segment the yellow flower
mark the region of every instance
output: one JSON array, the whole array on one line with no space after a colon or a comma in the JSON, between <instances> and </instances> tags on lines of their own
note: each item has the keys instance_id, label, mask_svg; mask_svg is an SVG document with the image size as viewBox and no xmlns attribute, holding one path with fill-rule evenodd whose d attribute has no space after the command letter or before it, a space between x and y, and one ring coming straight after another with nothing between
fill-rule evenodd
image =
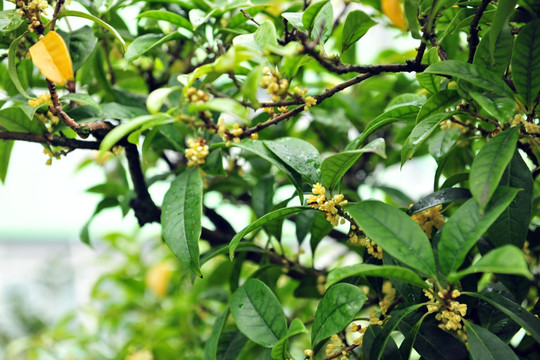
<instances>
[{"instance_id":1,"label":"yellow flower","mask_svg":"<svg viewBox=\"0 0 540 360\"><path fill-rule=\"evenodd\" d=\"M189 148L185 150L185 155L188 160L188 166L197 166L205 163L207 157L209 153L209 148L205 140L200 137L196 141L189 139L187 143Z\"/></svg>"},{"instance_id":2,"label":"yellow flower","mask_svg":"<svg viewBox=\"0 0 540 360\"><path fill-rule=\"evenodd\" d=\"M316 104L317 104L317 100L313 97L311 96L307 96L305 99L305 101L304 110L308 111L310 107Z\"/></svg>"}]
</instances>

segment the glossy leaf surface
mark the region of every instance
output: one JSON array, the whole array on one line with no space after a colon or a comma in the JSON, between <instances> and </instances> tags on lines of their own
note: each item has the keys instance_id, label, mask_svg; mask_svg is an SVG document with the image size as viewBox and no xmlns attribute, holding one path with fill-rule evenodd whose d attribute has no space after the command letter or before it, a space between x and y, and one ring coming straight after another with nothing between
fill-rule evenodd
<instances>
[{"instance_id":1,"label":"glossy leaf surface","mask_svg":"<svg viewBox=\"0 0 540 360\"><path fill-rule=\"evenodd\" d=\"M248 279L244 284L235 291L231 298L230 307L233 317L241 332L252 341L266 348L271 348L277 344L279 340L286 335L287 329L286 318L278 299L266 284L259 280L255 279Z\"/></svg>"},{"instance_id":2,"label":"glossy leaf surface","mask_svg":"<svg viewBox=\"0 0 540 360\"><path fill-rule=\"evenodd\" d=\"M438 256L441 269L445 274L456 271L462 264L467 254L481 236L488 230L491 225L509 205L516 195L519 190L510 188L503 188L501 187L483 212L474 198L470 199L463 204L448 220L442 231L441 239L438 246Z\"/></svg>"},{"instance_id":3,"label":"glossy leaf surface","mask_svg":"<svg viewBox=\"0 0 540 360\"><path fill-rule=\"evenodd\" d=\"M475 157L471 166L470 177L470 186L472 194L480 206L482 210L490 200L494 193L501 179L505 169L510 162L514 154L517 141L518 141L518 127L513 127L500 133L483 147Z\"/></svg>"},{"instance_id":4,"label":"glossy leaf surface","mask_svg":"<svg viewBox=\"0 0 540 360\"><path fill-rule=\"evenodd\" d=\"M364 292L359 288L350 284L335 284L328 289L319 304L317 308L313 322L311 333L311 340L312 348L315 348L320 342L341 331L354 320L355 316L359 312L367 298Z\"/></svg>"},{"instance_id":5,"label":"glossy leaf surface","mask_svg":"<svg viewBox=\"0 0 540 360\"><path fill-rule=\"evenodd\" d=\"M173 253L181 262L198 276L202 276L199 264L199 241L202 229L201 225L202 211L202 196L203 188L202 179L199 171L195 168L190 168L179 175L172 183L163 200L161 220L163 237L165 241Z\"/></svg>"},{"instance_id":6,"label":"glossy leaf surface","mask_svg":"<svg viewBox=\"0 0 540 360\"><path fill-rule=\"evenodd\" d=\"M374 241L383 248L382 249L400 261L430 277L436 277L435 262L431 246L426 236L419 226L404 213L394 207L384 203L376 201L364 201L357 204L351 204L344 207L370 239Z\"/></svg>"}]
</instances>

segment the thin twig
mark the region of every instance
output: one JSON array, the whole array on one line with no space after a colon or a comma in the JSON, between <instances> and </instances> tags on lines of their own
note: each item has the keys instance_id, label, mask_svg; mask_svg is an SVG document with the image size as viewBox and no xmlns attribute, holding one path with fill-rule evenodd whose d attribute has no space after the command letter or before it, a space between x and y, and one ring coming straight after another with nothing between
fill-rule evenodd
<instances>
[{"instance_id":1,"label":"thin twig","mask_svg":"<svg viewBox=\"0 0 540 360\"><path fill-rule=\"evenodd\" d=\"M248 19L252 21L258 26L260 26L260 24L249 14L243 9L240 10L244 16Z\"/></svg>"},{"instance_id":2,"label":"thin twig","mask_svg":"<svg viewBox=\"0 0 540 360\"><path fill-rule=\"evenodd\" d=\"M310 41L306 33L298 32L298 36L301 41L304 48L304 52L312 57L320 63L323 67L332 72L338 74L344 74L353 72L373 75L385 72L421 72L428 66L421 63L417 59L413 60L409 60L404 64L391 64L369 65L348 65L344 64L338 60L334 60L325 55L321 54L315 50L316 43ZM426 45L422 43L419 49L419 53L423 54Z\"/></svg>"},{"instance_id":3,"label":"thin twig","mask_svg":"<svg viewBox=\"0 0 540 360\"><path fill-rule=\"evenodd\" d=\"M54 11L52 19L49 25L49 29L50 31L54 31L58 15L63 5L65 0L57 0Z\"/></svg>"}]
</instances>

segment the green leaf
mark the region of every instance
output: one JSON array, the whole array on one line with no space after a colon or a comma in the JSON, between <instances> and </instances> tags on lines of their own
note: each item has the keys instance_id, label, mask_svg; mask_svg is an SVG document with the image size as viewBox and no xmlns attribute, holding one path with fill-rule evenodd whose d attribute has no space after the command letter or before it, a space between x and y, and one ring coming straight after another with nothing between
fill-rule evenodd
<instances>
[{"instance_id":1,"label":"green leaf","mask_svg":"<svg viewBox=\"0 0 540 360\"><path fill-rule=\"evenodd\" d=\"M332 32L334 20L332 2L325 0L311 5L306 9L302 17L302 22L306 29L308 29L312 39L320 38L321 43L324 43L330 36Z\"/></svg>"},{"instance_id":2,"label":"green leaf","mask_svg":"<svg viewBox=\"0 0 540 360\"><path fill-rule=\"evenodd\" d=\"M439 124L455 114L452 112L444 112L442 113L436 113L423 120L416 125L402 147L401 156L401 163L402 167L407 160L412 158L414 154L432 134L436 130L440 128Z\"/></svg>"},{"instance_id":3,"label":"green leaf","mask_svg":"<svg viewBox=\"0 0 540 360\"><path fill-rule=\"evenodd\" d=\"M137 18L150 18L165 21L182 28L184 28L190 31L193 31L193 27L189 20L178 14L172 12L161 10L150 10L142 13L137 16Z\"/></svg>"},{"instance_id":4,"label":"green leaf","mask_svg":"<svg viewBox=\"0 0 540 360\"><path fill-rule=\"evenodd\" d=\"M178 32L174 32L164 36L160 34L149 33L138 37L129 45L125 54L126 65L132 61L155 47L160 45L168 41L175 40L185 36Z\"/></svg>"},{"instance_id":5,"label":"green leaf","mask_svg":"<svg viewBox=\"0 0 540 360\"><path fill-rule=\"evenodd\" d=\"M518 360L518 358L514 352L497 336L484 328L467 321L466 324L467 338L469 346L469 350L472 360L495 360L499 359Z\"/></svg>"},{"instance_id":6,"label":"green leaf","mask_svg":"<svg viewBox=\"0 0 540 360\"><path fill-rule=\"evenodd\" d=\"M425 197L421 200L416 203L407 210L407 215L412 215L437 205L449 203L459 201L465 201L471 198L471 194L468 189L460 188L448 188L430 194Z\"/></svg>"},{"instance_id":7,"label":"green leaf","mask_svg":"<svg viewBox=\"0 0 540 360\"><path fill-rule=\"evenodd\" d=\"M32 119L35 109L25 104L17 106L6 108L0 110L0 125L8 131L40 134L47 130L41 121L33 121Z\"/></svg>"},{"instance_id":8,"label":"green leaf","mask_svg":"<svg viewBox=\"0 0 540 360\"><path fill-rule=\"evenodd\" d=\"M517 90L523 97L529 110L532 110L532 105L535 101L540 91L540 19L536 18L521 29L520 33L516 37L513 50L511 63L512 67L512 79Z\"/></svg>"},{"instance_id":9,"label":"green leaf","mask_svg":"<svg viewBox=\"0 0 540 360\"><path fill-rule=\"evenodd\" d=\"M291 322L288 330L286 335L278 341L274 347L272 348L271 355L273 359L286 360L288 352L287 347L288 340L292 337L301 333L308 332L303 323L300 319L296 318Z\"/></svg>"},{"instance_id":10,"label":"green leaf","mask_svg":"<svg viewBox=\"0 0 540 360\"><path fill-rule=\"evenodd\" d=\"M146 106L149 112L154 115L160 112L165 101L172 92L182 89L178 86L172 86L174 87L160 88L155 90L151 92L148 96L146 100Z\"/></svg>"},{"instance_id":11,"label":"green leaf","mask_svg":"<svg viewBox=\"0 0 540 360\"><path fill-rule=\"evenodd\" d=\"M513 99L513 95L512 91L501 78L494 76L492 72L479 66L467 63L463 61L447 60L430 65L424 72L427 73L450 76L463 80L483 89L494 92L500 95Z\"/></svg>"},{"instance_id":12,"label":"green leaf","mask_svg":"<svg viewBox=\"0 0 540 360\"><path fill-rule=\"evenodd\" d=\"M262 77L262 66L257 66L249 73L246 79L242 85L241 92L244 99L249 101L253 106L258 107L259 103L257 96L257 91L260 85L260 81Z\"/></svg>"},{"instance_id":13,"label":"green leaf","mask_svg":"<svg viewBox=\"0 0 540 360\"><path fill-rule=\"evenodd\" d=\"M422 316L406 335L399 348L400 353L402 359L410 359L412 349L415 344L416 339L420 328L426 316Z\"/></svg>"},{"instance_id":14,"label":"green leaf","mask_svg":"<svg viewBox=\"0 0 540 360\"><path fill-rule=\"evenodd\" d=\"M257 44L263 52L267 46L278 46L276 29L274 23L268 20L264 20L260 25L256 32L254 34L254 38Z\"/></svg>"},{"instance_id":15,"label":"green leaf","mask_svg":"<svg viewBox=\"0 0 540 360\"><path fill-rule=\"evenodd\" d=\"M514 116L516 106L515 101L506 97L501 97L497 95L490 93L481 93L473 91L468 91L468 94L479 104L480 108L484 110L492 117L498 121L502 124L508 123L506 122Z\"/></svg>"},{"instance_id":16,"label":"green leaf","mask_svg":"<svg viewBox=\"0 0 540 360\"><path fill-rule=\"evenodd\" d=\"M221 336L225 327L227 318L229 314L229 308L228 308L216 319L212 328L212 332L206 343L205 348L205 355L204 360L221 360L217 358L218 346Z\"/></svg>"},{"instance_id":17,"label":"green leaf","mask_svg":"<svg viewBox=\"0 0 540 360\"><path fill-rule=\"evenodd\" d=\"M455 271L460 267L469 251L475 244L480 237L488 230L491 225L509 205L516 195L519 189L500 187L495 194L492 201L487 205L483 213L478 204L474 198L468 200L450 217L442 230L441 239L438 246L438 254L440 267L443 273L448 274Z\"/></svg>"},{"instance_id":18,"label":"green leaf","mask_svg":"<svg viewBox=\"0 0 540 360\"><path fill-rule=\"evenodd\" d=\"M312 326L311 341L312 348L315 348L320 342L341 331L353 321L367 299L365 293L358 287L350 284L340 283L332 286L328 289L317 307Z\"/></svg>"},{"instance_id":19,"label":"green leaf","mask_svg":"<svg viewBox=\"0 0 540 360\"><path fill-rule=\"evenodd\" d=\"M501 274L510 274L523 276L532 281L533 277L528 268L528 265L522 250L512 245L506 245L489 252L474 264L463 270L456 273L449 274L447 278L450 283L454 283L463 277L472 273L487 272Z\"/></svg>"},{"instance_id":20,"label":"green leaf","mask_svg":"<svg viewBox=\"0 0 540 360\"><path fill-rule=\"evenodd\" d=\"M306 141L301 139L289 137L285 137L277 140L268 140L264 141L264 145L275 155L282 161L304 177L312 184L316 183L320 181L320 176L321 169L320 156L318 150L312 145Z\"/></svg>"},{"instance_id":21,"label":"green leaf","mask_svg":"<svg viewBox=\"0 0 540 360\"><path fill-rule=\"evenodd\" d=\"M18 15L15 9L0 11L0 32L8 33L16 30L25 22L19 14ZM0 6L0 10L4 10L1 8Z\"/></svg>"},{"instance_id":22,"label":"green leaf","mask_svg":"<svg viewBox=\"0 0 540 360\"><path fill-rule=\"evenodd\" d=\"M415 272L407 268L399 266L385 265L361 264L352 265L336 268L329 273L327 279L326 286L330 286L346 278L356 276L371 276L382 277L388 279L397 279L412 284L421 288L428 289L430 288L425 281L420 278Z\"/></svg>"},{"instance_id":23,"label":"green leaf","mask_svg":"<svg viewBox=\"0 0 540 360\"><path fill-rule=\"evenodd\" d=\"M126 51L126 47L125 42L122 37L118 32L118 31L108 24L99 18L90 14L85 13L78 11L68 10L64 10L59 13L58 17L59 19L63 17L71 16L84 18L92 21L96 23L111 32L120 43L124 53Z\"/></svg>"},{"instance_id":24,"label":"green leaf","mask_svg":"<svg viewBox=\"0 0 540 360\"><path fill-rule=\"evenodd\" d=\"M391 315L388 321L374 339L373 342L366 347L364 349L366 356L369 360L378 360L382 358L386 345L390 338L392 332L405 317L425 305L423 304L415 304L417 305L410 306L401 310L392 311Z\"/></svg>"},{"instance_id":25,"label":"green leaf","mask_svg":"<svg viewBox=\"0 0 540 360\"><path fill-rule=\"evenodd\" d=\"M377 23L372 20L370 16L360 10L355 10L350 12L349 12L345 21L342 34L342 44L341 55L351 46L364 36L369 29Z\"/></svg>"},{"instance_id":26,"label":"green leaf","mask_svg":"<svg viewBox=\"0 0 540 360\"><path fill-rule=\"evenodd\" d=\"M101 111L101 108L98 102L90 95L82 93L69 93L60 97L60 100L68 100L77 102L82 104L86 104L91 106Z\"/></svg>"},{"instance_id":27,"label":"green leaf","mask_svg":"<svg viewBox=\"0 0 540 360\"><path fill-rule=\"evenodd\" d=\"M414 349L426 360L469 360L467 349L464 343L455 336L439 328L435 322L427 322L422 324L417 334L414 345ZM399 325L401 332L406 333L410 332L413 328L413 324L417 322L416 318L414 314L409 317L404 318ZM409 324L411 317L413 322Z\"/></svg>"},{"instance_id":28,"label":"green leaf","mask_svg":"<svg viewBox=\"0 0 540 360\"><path fill-rule=\"evenodd\" d=\"M285 12L280 15L289 22L292 26L301 31L305 31L307 30L302 21L302 18L304 13L302 12Z\"/></svg>"},{"instance_id":29,"label":"green leaf","mask_svg":"<svg viewBox=\"0 0 540 360\"><path fill-rule=\"evenodd\" d=\"M496 46L494 50L493 57L491 56L489 48L490 38L491 34L488 32L481 40L476 50L473 61L474 64L489 70L496 74L497 76L502 77L506 71L510 61L512 52L508 50L512 48L514 39L512 34L508 25L505 25L499 34L496 42Z\"/></svg>"},{"instance_id":30,"label":"green leaf","mask_svg":"<svg viewBox=\"0 0 540 360\"><path fill-rule=\"evenodd\" d=\"M287 329L286 318L281 305L278 299L268 286L261 281L253 278L247 280L244 284L235 291L231 298L230 305L232 315L240 331L252 341L266 348L271 348L277 344L279 340L286 335Z\"/></svg>"},{"instance_id":31,"label":"green leaf","mask_svg":"<svg viewBox=\"0 0 540 360\"><path fill-rule=\"evenodd\" d=\"M533 180L531 172L518 151L516 150L502 177L499 185L509 186L522 189L516 196L509 206L488 230L488 235L492 243L497 247L507 244L513 244L519 248L523 247L528 232L529 222L531 217L533 192Z\"/></svg>"},{"instance_id":32,"label":"green leaf","mask_svg":"<svg viewBox=\"0 0 540 360\"><path fill-rule=\"evenodd\" d=\"M419 111L419 107L415 105L401 105L393 108L385 112L374 119L367 125L363 132L346 147L346 150L351 150L359 148L362 144L369 136L382 127L389 124L400 121L408 121L414 119Z\"/></svg>"},{"instance_id":33,"label":"green leaf","mask_svg":"<svg viewBox=\"0 0 540 360\"><path fill-rule=\"evenodd\" d=\"M404 2L404 11L407 22L408 27L412 37L419 40L421 39L421 35L419 29L418 13L419 9L420 0L409 0Z\"/></svg>"},{"instance_id":34,"label":"green leaf","mask_svg":"<svg viewBox=\"0 0 540 360\"><path fill-rule=\"evenodd\" d=\"M232 146L238 147L242 149L250 152L270 162L280 170L285 173L291 182L296 188L300 198L300 201L303 202L303 194L301 180L301 175L285 164L272 152L265 146L263 141L251 141L247 140L249 141L244 141L239 144L232 144Z\"/></svg>"},{"instance_id":35,"label":"green leaf","mask_svg":"<svg viewBox=\"0 0 540 360\"><path fill-rule=\"evenodd\" d=\"M363 153L375 153L386 159L385 150L385 146L384 139L378 138L361 149L346 151L332 155L323 160L321 167L321 177L328 189L333 189L340 184L339 183L347 171L353 166Z\"/></svg>"},{"instance_id":36,"label":"green leaf","mask_svg":"<svg viewBox=\"0 0 540 360\"><path fill-rule=\"evenodd\" d=\"M312 208L305 206L298 206L294 207L291 207L279 209L272 212L268 213L251 224L242 230L234 236L229 245L229 249L231 261L234 257L235 249L244 236L255 230L260 228L266 224L272 221L284 218L289 216L300 211L313 210Z\"/></svg>"},{"instance_id":37,"label":"green leaf","mask_svg":"<svg viewBox=\"0 0 540 360\"><path fill-rule=\"evenodd\" d=\"M237 360L244 347L247 342L248 344L248 338L243 335L242 332L235 330L237 331L224 331L221 336L218 346L216 359L223 360Z\"/></svg>"},{"instance_id":38,"label":"green leaf","mask_svg":"<svg viewBox=\"0 0 540 360\"><path fill-rule=\"evenodd\" d=\"M248 112L246 108L245 108L235 100L228 98L214 98L210 100L203 103L191 103L189 106L189 112L197 112L205 110L209 110L224 113L232 114L243 120L248 120Z\"/></svg>"},{"instance_id":39,"label":"green leaf","mask_svg":"<svg viewBox=\"0 0 540 360\"><path fill-rule=\"evenodd\" d=\"M493 63L495 60L495 52L496 44L498 40L500 33L507 23L510 16L514 13L514 9L518 1L516 0L499 0L497 3L497 9L490 29L489 30L489 53Z\"/></svg>"},{"instance_id":40,"label":"green leaf","mask_svg":"<svg viewBox=\"0 0 540 360\"><path fill-rule=\"evenodd\" d=\"M0 140L0 182L5 183L11 152L14 144L14 141L10 140Z\"/></svg>"},{"instance_id":41,"label":"green leaf","mask_svg":"<svg viewBox=\"0 0 540 360\"><path fill-rule=\"evenodd\" d=\"M462 292L462 294L480 299L492 305L496 308L501 311L531 334L532 337L538 342L540 342L540 319L536 317L521 306L501 295L491 292L486 293Z\"/></svg>"},{"instance_id":42,"label":"green leaf","mask_svg":"<svg viewBox=\"0 0 540 360\"><path fill-rule=\"evenodd\" d=\"M429 98L424 104L421 108L417 115L416 122L418 123L431 116L439 112L443 112L444 110L457 104L457 103L461 98L456 90L442 90Z\"/></svg>"},{"instance_id":43,"label":"green leaf","mask_svg":"<svg viewBox=\"0 0 540 360\"><path fill-rule=\"evenodd\" d=\"M435 259L428 238L418 225L413 220L400 210L387 204L377 201L370 200L355 204L351 204L344 206L344 210L350 214L369 238L383 248L383 250L398 260L416 270L429 277L436 278Z\"/></svg>"},{"instance_id":44,"label":"green leaf","mask_svg":"<svg viewBox=\"0 0 540 360\"><path fill-rule=\"evenodd\" d=\"M514 154L519 135L518 136L519 127L512 127L500 133L483 146L475 157L472 163L470 173L470 185L471 193L480 206L481 211L484 208L491 198L497 187L507 166L510 162Z\"/></svg>"},{"instance_id":45,"label":"green leaf","mask_svg":"<svg viewBox=\"0 0 540 360\"><path fill-rule=\"evenodd\" d=\"M22 34L22 35L18 37L10 44L8 52L8 73L14 85L18 92L26 98L31 100L31 98L25 90L21 84L17 70L16 65L16 54L19 43L22 38L28 33L26 32Z\"/></svg>"},{"instance_id":46,"label":"green leaf","mask_svg":"<svg viewBox=\"0 0 540 360\"><path fill-rule=\"evenodd\" d=\"M65 41L70 53L73 65L73 70L76 71L88 60L94 50L98 40L93 31L88 25L86 25L76 30L71 32L58 31Z\"/></svg>"},{"instance_id":47,"label":"green leaf","mask_svg":"<svg viewBox=\"0 0 540 360\"><path fill-rule=\"evenodd\" d=\"M116 127L106 135L100 145L100 156L103 156L106 151L108 151L115 145L123 138L144 125L146 123L152 121L158 121L154 125L160 124L160 125L174 122L176 120L166 115L144 115L135 118Z\"/></svg>"},{"instance_id":48,"label":"green leaf","mask_svg":"<svg viewBox=\"0 0 540 360\"><path fill-rule=\"evenodd\" d=\"M176 257L187 267L197 275L203 277L199 265L199 241L202 229L201 221L202 215L202 208L203 186L201 175L198 169L192 167L180 174L172 183L163 200L161 220L163 238Z\"/></svg>"}]
</instances>

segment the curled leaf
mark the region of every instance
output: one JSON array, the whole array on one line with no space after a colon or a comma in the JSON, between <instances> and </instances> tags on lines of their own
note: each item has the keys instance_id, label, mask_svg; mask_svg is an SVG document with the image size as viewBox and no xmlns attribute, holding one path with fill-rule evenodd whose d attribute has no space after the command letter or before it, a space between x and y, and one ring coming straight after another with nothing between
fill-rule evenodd
<instances>
[{"instance_id":1,"label":"curled leaf","mask_svg":"<svg viewBox=\"0 0 540 360\"><path fill-rule=\"evenodd\" d=\"M60 35L53 31L50 32L33 45L29 50L32 60L41 73L48 79L60 85L64 86L68 81L74 77L71 58L67 47L64 41Z\"/></svg>"}]
</instances>

